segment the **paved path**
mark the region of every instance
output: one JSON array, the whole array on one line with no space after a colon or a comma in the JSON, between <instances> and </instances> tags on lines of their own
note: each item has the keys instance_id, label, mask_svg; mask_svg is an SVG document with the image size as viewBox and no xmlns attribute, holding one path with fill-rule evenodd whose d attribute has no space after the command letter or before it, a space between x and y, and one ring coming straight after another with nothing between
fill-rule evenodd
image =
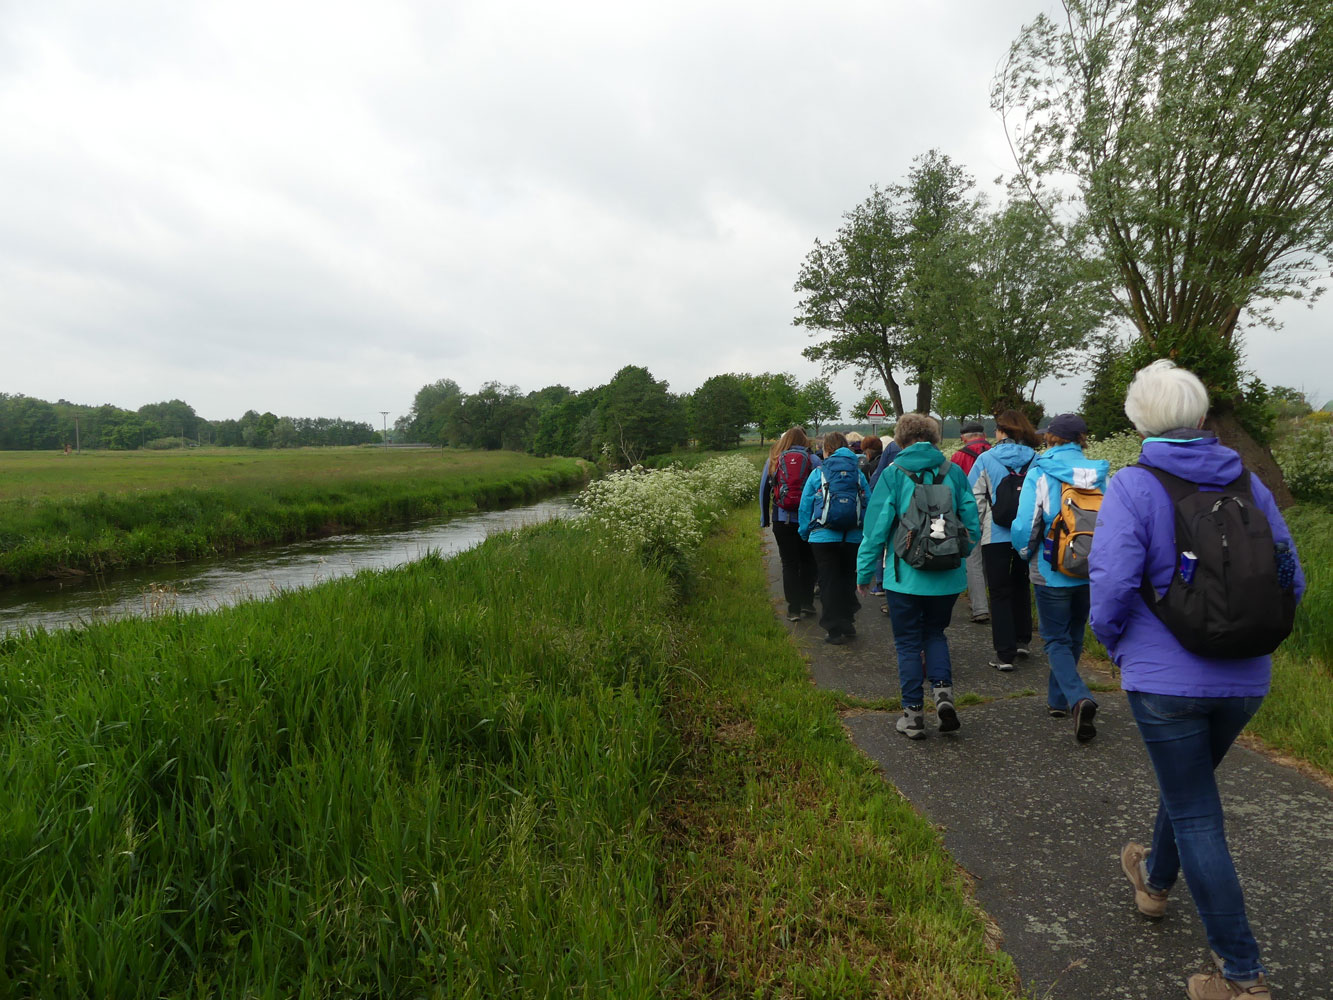
<instances>
[{"instance_id":1,"label":"paved path","mask_svg":"<svg viewBox=\"0 0 1333 1000\"><path fill-rule=\"evenodd\" d=\"M1040 647L1010 675L988 667L992 653L988 627L970 624L967 600L962 596L949 632L957 697L976 692L996 700L959 708L962 730L944 737L931 727L927 740L909 741L892 730L897 713L851 712L844 721L856 744L882 767L885 775L938 828L955 860L975 879L977 900L998 924L1023 981L1023 995L1038 998L1131 998L1181 1000L1186 975L1207 968L1208 952L1201 925L1182 878L1160 924L1140 917L1119 864L1119 849L1129 839L1149 842L1157 797L1151 769L1121 691L1099 692L1098 737L1085 745L1075 742L1070 721L1050 719L1045 713L1046 667ZM1333 1000L1333 794L1324 786L1245 748L1235 747L1219 771L1230 842L1275 996L1281 1000ZM873 598L857 617L858 639L849 646L829 647L812 619L790 625L818 686L869 698L898 695L890 625ZM770 585L776 610L785 613L771 533L765 532Z\"/></svg>"}]
</instances>

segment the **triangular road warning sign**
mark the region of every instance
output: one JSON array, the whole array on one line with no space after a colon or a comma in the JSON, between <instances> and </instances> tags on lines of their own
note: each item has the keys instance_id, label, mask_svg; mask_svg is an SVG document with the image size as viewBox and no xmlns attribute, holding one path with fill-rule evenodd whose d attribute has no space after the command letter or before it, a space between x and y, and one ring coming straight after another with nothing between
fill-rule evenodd
<instances>
[{"instance_id":1,"label":"triangular road warning sign","mask_svg":"<svg viewBox=\"0 0 1333 1000\"><path fill-rule=\"evenodd\" d=\"M868 420L884 419L887 415L880 400L875 399L866 415Z\"/></svg>"}]
</instances>

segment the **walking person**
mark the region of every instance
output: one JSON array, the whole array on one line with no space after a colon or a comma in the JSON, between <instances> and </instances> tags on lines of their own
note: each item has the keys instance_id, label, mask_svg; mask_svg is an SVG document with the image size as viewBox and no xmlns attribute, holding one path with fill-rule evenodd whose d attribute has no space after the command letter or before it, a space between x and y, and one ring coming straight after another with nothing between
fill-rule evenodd
<instances>
[{"instance_id":1,"label":"walking person","mask_svg":"<svg viewBox=\"0 0 1333 1000\"><path fill-rule=\"evenodd\" d=\"M1090 602L1087 559L1097 507L1105 490L1109 462L1085 459L1082 448L1088 432L1083 417L1071 413L1055 416L1045 434L1046 451L1038 455L1026 474L1011 532L1011 542L1021 558L1028 562L1030 579L1035 586L1039 625L1049 665L1047 710L1055 718L1073 717L1076 740L1083 743L1095 737L1096 700L1078 672ZM1068 521L1078 518L1079 526L1071 527ZM1061 527L1051 531L1058 518Z\"/></svg>"},{"instance_id":2,"label":"walking person","mask_svg":"<svg viewBox=\"0 0 1333 1000\"><path fill-rule=\"evenodd\" d=\"M983 563L982 546L976 545L968 557L966 566L967 574L967 586L972 623L984 624L991 619ZM978 421L963 422L960 428L961 447L954 452L950 460L959 466L969 478L978 458L992 448L985 436L984 426Z\"/></svg>"},{"instance_id":3,"label":"walking person","mask_svg":"<svg viewBox=\"0 0 1333 1000\"><path fill-rule=\"evenodd\" d=\"M799 621L803 614L815 615L814 593L818 571L810 545L799 535L799 501L809 474L821 464L821 459L811 451L805 430L793 426L774 443L761 474L759 492L761 527L772 527L781 562L783 591L787 606L787 621Z\"/></svg>"},{"instance_id":4,"label":"walking person","mask_svg":"<svg viewBox=\"0 0 1333 1000\"><path fill-rule=\"evenodd\" d=\"M869 492L867 480L860 470L858 456L848 447L843 433L834 431L823 436L826 455L823 464L812 472L805 484L799 505L799 533L812 549L817 569L821 609L819 623L826 631L826 642L837 645L850 641L856 634L854 619L860 607L856 592L856 561Z\"/></svg>"},{"instance_id":5,"label":"walking person","mask_svg":"<svg viewBox=\"0 0 1333 1000\"><path fill-rule=\"evenodd\" d=\"M1270 649L1287 633L1305 582L1288 529L1267 487L1243 467L1240 456L1201 428L1210 403L1204 385L1191 373L1163 359L1139 371L1129 388L1123 409L1144 440L1138 464L1119 471L1107 489L1091 554L1092 628L1121 672L1121 683L1157 777L1159 799L1150 849L1131 841L1120 856L1139 911L1153 920L1163 916L1170 892L1182 870L1195 903L1218 969L1189 977L1186 991L1192 1000L1270 996L1258 947L1247 918L1242 891L1226 841L1222 806L1214 771L1269 690L1271 667ZM1244 581L1234 589L1210 590L1204 603L1219 608L1220 630L1201 628L1172 616L1173 592L1202 594L1225 576L1209 573L1210 560ZM1228 528L1214 554L1206 542L1207 520ZM1178 515L1189 504L1202 505L1204 521Z\"/></svg>"},{"instance_id":6,"label":"walking person","mask_svg":"<svg viewBox=\"0 0 1333 1000\"><path fill-rule=\"evenodd\" d=\"M930 681L939 729L943 734L961 728L954 702L951 660L945 632L959 594L966 586L965 560L980 533L975 502L962 470L940 452L940 424L927 414L908 413L897 420L895 439L902 449L880 475L867 512L865 533L857 558L857 580L862 594L867 593L877 566L884 566L883 585L894 637L903 710L895 729L912 740L925 737L922 665Z\"/></svg>"},{"instance_id":7,"label":"walking person","mask_svg":"<svg viewBox=\"0 0 1333 1000\"><path fill-rule=\"evenodd\" d=\"M978 456L969 474L969 481L978 506L981 533L979 546L989 601L991 632L996 658L990 661L990 666L1004 672L1013 671L1017 656L1027 658L1032 637L1031 585L1028 576L1028 563L1018 555L1011 543L1011 530L1024 477L1036 456L1037 433L1023 412L1010 409L996 417L996 445Z\"/></svg>"}]
</instances>

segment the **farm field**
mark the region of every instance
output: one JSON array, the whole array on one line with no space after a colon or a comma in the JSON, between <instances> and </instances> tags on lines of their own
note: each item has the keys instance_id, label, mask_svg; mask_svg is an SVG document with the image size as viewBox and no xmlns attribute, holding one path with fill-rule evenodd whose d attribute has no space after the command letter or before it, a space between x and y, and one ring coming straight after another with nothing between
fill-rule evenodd
<instances>
[{"instance_id":1,"label":"farm field","mask_svg":"<svg viewBox=\"0 0 1333 1000\"><path fill-rule=\"evenodd\" d=\"M587 466L573 459L541 459L520 453L411 449L348 448L271 451L216 449L197 452L49 454L0 452L0 583L81 574L227 554L247 548L428 517L510 505L580 485L587 477Z\"/></svg>"}]
</instances>

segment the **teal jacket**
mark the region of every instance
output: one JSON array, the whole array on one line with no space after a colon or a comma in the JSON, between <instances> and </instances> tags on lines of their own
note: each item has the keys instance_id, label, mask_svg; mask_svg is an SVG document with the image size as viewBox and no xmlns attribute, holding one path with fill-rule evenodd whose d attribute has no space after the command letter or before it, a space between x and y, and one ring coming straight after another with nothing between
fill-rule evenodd
<instances>
[{"instance_id":1,"label":"teal jacket","mask_svg":"<svg viewBox=\"0 0 1333 1000\"><path fill-rule=\"evenodd\" d=\"M968 587L965 563L952 570L919 570L894 557L892 543L899 512L910 505L915 485L903 469L919 475L922 471L938 469L946 460L942 452L927 442L918 442L901 451L880 476L868 506L863 539L858 551L857 578L859 584L869 584L879 564L884 564L884 589L900 593L927 596L956 595ZM969 536L968 550L975 546L981 534L976 502L964 472L958 465L950 462L946 480L953 490L956 510Z\"/></svg>"},{"instance_id":2,"label":"teal jacket","mask_svg":"<svg viewBox=\"0 0 1333 1000\"><path fill-rule=\"evenodd\" d=\"M1052 567L1044 552L1044 539L1060 507L1061 483L1067 483L1080 488L1096 488L1104 493L1107 486L1109 463L1104 460L1086 459L1079 444L1069 442L1048 449L1037 456L1028 469L1020 496L1018 510L1011 527L1011 542L1020 557L1029 561L1029 578L1035 585L1058 587L1089 586L1089 580L1067 576Z\"/></svg>"}]
</instances>

